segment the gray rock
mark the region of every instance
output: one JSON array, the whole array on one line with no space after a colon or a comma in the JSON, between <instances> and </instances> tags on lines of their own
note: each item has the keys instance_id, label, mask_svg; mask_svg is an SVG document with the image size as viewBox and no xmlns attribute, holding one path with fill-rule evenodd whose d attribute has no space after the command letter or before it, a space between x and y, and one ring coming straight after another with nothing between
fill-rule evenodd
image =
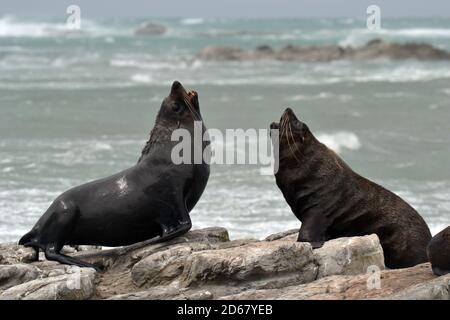
<instances>
[{"instance_id":1,"label":"gray rock","mask_svg":"<svg viewBox=\"0 0 450 320\"><path fill-rule=\"evenodd\" d=\"M42 272L37 268L31 265L25 264L15 264L13 265L0 265L0 291L5 290L11 287L33 280L40 276Z\"/></svg>"},{"instance_id":2,"label":"gray rock","mask_svg":"<svg viewBox=\"0 0 450 320\"><path fill-rule=\"evenodd\" d=\"M194 243L189 245L175 245L165 250L156 252L144 258L134 265L131 271L131 276L135 285L140 287L145 284L150 285L158 285L172 281L182 273L187 259L190 254L195 251L209 249L211 245L204 243Z\"/></svg>"},{"instance_id":3,"label":"gray rock","mask_svg":"<svg viewBox=\"0 0 450 320\"><path fill-rule=\"evenodd\" d=\"M94 294L95 278L96 273L94 269L88 268L80 268L71 266L67 268L67 273L63 275L55 276L29 281L19 285L9 288L0 294L0 300L82 300L90 298Z\"/></svg>"},{"instance_id":4,"label":"gray rock","mask_svg":"<svg viewBox=\"0 0 450 320\"><path fill-rule=\"evenodd\" d=\"M167 299L176 300L210 300L214 297L211 292L206 290L202 291L194 292L188 292L185 290L163 286L157 286L147 290L143 291L126 294L112 296L107 300L169 300Z\"/></svg>"},{"instance_id":5,"label":"gray rock","mask_svg":"<svg viewBox=\"0 0 450 320\"><path fill-rule=\"evenodd\" d=\"M426 298L434 299L447 297L449 276L444 276L440 281L433 275L429 264L422 264L415 267L395 270L384 270L379 273L379 286L371 286L373 274L343 275L328 276L306 284L288 286L284 288L276 289L263 289L265 290L252 289L236 294L225 295L219 298L226 300L245 300L250 299L263 300L270 299L293 300L318 300L371 299L412 299L417 298L421 299Z\"/></svg>"},{"instance_id":6,"label":"gray rock","mask_svg":"<svg viewBox=\"0 0 450 320\"><path fill-rule=\"evenodd\" d=\"M152 23L147 23L145 24L144 24L135 31L135 35L140 36L146 36L161 35L167 32L167 28L165 26Z\"/></svg>"},{"instance_id":7,"label":"gray rock","mask_svg":"<svg viewBox=\"0 0 450 320\"><path fill-rule=\"evenodd\" d=\"M182 243L189 243L200 242L210 244L230 241L229 240L228 232L225 228L217 227L212 227L192 231L167 242L150 245L146 245L146 241L123 247L86 253L77 253L75 254L78 258L104 268L105 269L110 269L129 270L138 262L149 255L159 251L165 250L171 246Z\"/></svg>"},{"instance_id":8,"label":"gray rock","mask_svg":"<svg viewBox=\"0 0 450 320\"><path fill-rule=\"evenodd\" d=\"M315 278L317 270L314 260L312 249L309 243L302 243L283 241L274 241L272 242L254 242L242 246L225 249L209 250L194 252L188 257L181 278L184 286L199 285L203 283L218 282L234 283L251 282L253 286L262 287L280 286L287 282L302 283L311 281Z\"/></svg>"},{"instance_id":9,"label":"gray rock","mask_svg":"<svg viewBox=\"0 0 450 320\"><path fill-rule=\"evenodd\" d=\"M208 60L227 61L237 60L236 61L244 60L247 52L243 49L239 48L219 46L208 46L199 53L197 57L202 60Z\"/></svg>"},{"instance_id":10,"label":"gray rock","mask_svg":"<svg viewBox=\"0 0 450 320\"><path fill-rule=\"evenodd\" d=\"M273 234L269 236L264 239L266 241L270 241L279 240L284 238L291 239L294 241L296 240L298 235L299 229L292 229L286 231Z\"/></svg>"},{"instance_id":11,"label":"gray rock","mask_svg":"<svg viewBox=\"0 0 450 320\"><path fill-rule=\"evenodd\" d=\"M0 264L7 264L28 263L34 261L36 258L36 253L34 249L30 248L26 248L20 245L13 243L6 243L4 244L0 244Z\"/></svg>"},{"instance_id":12,"label":"gray rock","mask_svg":"<svg viewBox=\"0 0 450 320\"><path fill-rule=\"evenodd\" d=\"M431 280L423 283L417 284L408 288L404 289L399 292L389 296L385 299L394 300L450 300L450 274Z\"/></svg>"},{"instance_id":13,"label":"gray rock","mask_svg":"<svg viewBox=\"0 0 450 320\"><path fill-rule=\"evenodd\" d=\"M218 46L209 46L200 51L196 58L203 60L228 61L264 60L268 59L286 61L311 62L327 62L337 60L358 60L387 59L402 60L407 59L430 60L450 60L450 52L445 51L428 44L422 43L389 43L379 39L369 41L366 45L357 48L347 47L342 47L335 45L304 47L289 45L279 49L273 49L267 46L261 46L254 49L247 50L242 48Z\"/></svg>"},{"instance_id":14,"label":"gray rock","mask_svg":"<svg viewBox=\"0 0 450 320\"><path fill-rule=\"evenodd\" d=\"M314 255L319 266L319 270L317 278L321 278L332 275L353 275L365 273L371 265L381 270L385 269L383 251L377 235L373 234L366 236L360 237L340 238L328 241L321 248L314 250Z\"/></svg>"},{"instance_id":15,"label":"gray rock","mask_svg":"<svg viewBox=\"0 0 450 320\"><path fill-rule=\"evenodd\" d=\"M33 261L34 250L11 244L0 246L1 261L0 268L0 299L189 299L404 299L448 299L450 275L438 278L432 273L430 264L423 264L412 268L396 270L384 270L383 254L377 235L335 239L324 243L323 247L313 250L309 243L296 242L298 229L283 232L267 237L265 241L250 239L229 241L228 232L223 228L208 228L189 232L168 242L151 245L145 242L126 247L103 250L90 249L88 253L78 251L72 254L84 260L105 266L105 271L97 279L94 269L73 267L46 260L24 264L23 261ZM376 272L369 271L368 266L375 268ZM262 52L268 48L259 48Z\"/></svg>"},{"instance_id":16,"label":"gray rock","mask_svg":"<svg viewBox=\"0 0 450 320\"><path fill-rule=\"evenodd\" d=\"M74 245L72 246L64 246L61 252L64 254L72 254L77 252L96 251L100 250L103 248L100 246L80 245Z\"/></svg>"}]
</instances>

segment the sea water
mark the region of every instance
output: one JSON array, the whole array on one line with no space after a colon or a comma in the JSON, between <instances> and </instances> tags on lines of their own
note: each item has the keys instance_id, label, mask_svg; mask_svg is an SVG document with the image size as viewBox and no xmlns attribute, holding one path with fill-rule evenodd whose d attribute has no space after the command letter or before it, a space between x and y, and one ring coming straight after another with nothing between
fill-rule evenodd
<instances>
[{"instance_id":1,"label":"sea water","mask_svg":"<svg viewBox=\"0 0 450 320\"><path fill-rule=\"evenodd\" d=\"M224 130L228 128L267 129L271 121L278 120L285 107L291 107L320 140L336 151L357 172L397 193L417 209L435 233L450 224L450 62L376 60L363 62L339 61L324 63L306 63L273 61L243 62L206 62L196 59L197 52L210 44L250 48L265 44L277 48L290 44L307 46L332 44L359 46L374 38L400 42L425 42L450 51L450 19L413 19L383 20L382 30L375 32L367 31L365 19L306 19L290 20L166 19L82 20L81 31L68 32L62 19L24 19L4 15L0 20L0 241L17 241L42 215L57 195L73 186L112 174L135 164L153 126L156 113L172 82L179 79L186 88L198 90L202 113L207 127ZM277 187L273 176L261 175L258 165L213 165L207 189L191 214L194 227L222 226L228 229L232 238L250 237L262 238L272 233L300 226ZM135 37L134 31L145 21L167 26L164 36Z\"/></svg>"}]
</instances>

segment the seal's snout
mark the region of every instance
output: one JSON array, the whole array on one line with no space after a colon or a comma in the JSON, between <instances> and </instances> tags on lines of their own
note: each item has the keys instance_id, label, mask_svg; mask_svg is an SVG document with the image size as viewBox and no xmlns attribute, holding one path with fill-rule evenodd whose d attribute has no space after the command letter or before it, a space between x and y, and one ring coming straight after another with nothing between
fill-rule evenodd
<instances>
[{"instance_id":1,"label":"seal's snout","mask_svg":"<svg viewBox=\"0 0 450 320\"><path fill-rule=\"evenodd\" d=\"M275 122L273 122L270 124L270 128L271 130L275 130L279 129L280 125L279 127L279 123Z\"/></svg>"},{"instance_id":2,"label":"seal's snout","mask_svg":"<svg viewBox=\"0 0 450 320\"><path fill-rule=\"evenodd\" d=\"M286 121L287 120L290 122L294 122L299 121L299 120L292 109L288 107L289 108L286 108L280 120L280 123L282 123Z\"/></svg>"},{"instance_id":3,"label":"seal's snout","mask_svg":"<svg viewBox=\"0 0 450 320\"><path fill-rule=\"evenodd\" d=\"M173 96L179 96L181 93L181 95L185 93L185 90L181 83L178 81L174 81L172 85L170 95Z\"/></svg>"},{"instance_id":4,"label":"seal's snout","mask_svg":"<svg viewBox=\"0 0 450 320\"><path fill-rule=\"evenodd\" d=\"M187 92L188 97L190 102L191 102L194 107L198 109L199 108L198 93L195 91L193 90L191 90Z\"/></svg>"},{"instance_id":5,"label":"seal's snout","mask_svg":"<svg viewBox=\"0 0 450 320\"><path fill-rule=\"evenodd\" d=\"M297 118L294 112L291 108L289 108L289 107L285 109L284 114L290 118L297 119Z\"/></svg>"},{"instance_id":6,"label":"seal's snout","mask_svg":"<svg viewBox=\"0 0 450 320\"><path fill-rule=\"evenodd\" d=\"M194 99L198 99L198 93L196 91L192 90L191 90L187 92L188 97L192 100Z\"/></svg>"}]
</instances>

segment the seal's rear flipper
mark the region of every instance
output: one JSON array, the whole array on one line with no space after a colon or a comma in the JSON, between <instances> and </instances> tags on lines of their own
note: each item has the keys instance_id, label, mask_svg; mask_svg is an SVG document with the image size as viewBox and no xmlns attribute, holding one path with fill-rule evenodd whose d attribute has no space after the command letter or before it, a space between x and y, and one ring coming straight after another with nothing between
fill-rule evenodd
<instances>
[{"instance_id":1,"label":"seal's rear flipper","mask_svg":"<svg viewBox=\"0 0 450 320\"><path fill-rule=\"evenodd\" d=\"M45 255L48 260L56 261L63 264L74 265L81 267L93 268L98 272L102 271L99 268L94 265L77 259L60 253L56 251L51 247L47 247L45 251Z\"/></svg>"},{"instance_id":2,"label":"seal's rear flipper","mask_svg":"<svg viewBox=\"0 0 450 320\"><path fill-rule=\"evenodd\" d=\"M39 250L40 248L35 239L36 231L33 229L22 237L17 244L22 245L25 247L31 247L35 250L36 256L35 256L33 261L38 261L39 259Z\"/></svg>"},{"instance_id":3,"label":"seal's rear flipper","mask_svg":"<svg viewBox=\"0 0 450 320\"><path fill-rule=\"evenodd\" d=\"M446 270L436 267L432 267L433 273L438 276L442 276L450 273L450 270Z\"/></svg>"}]
</instances>

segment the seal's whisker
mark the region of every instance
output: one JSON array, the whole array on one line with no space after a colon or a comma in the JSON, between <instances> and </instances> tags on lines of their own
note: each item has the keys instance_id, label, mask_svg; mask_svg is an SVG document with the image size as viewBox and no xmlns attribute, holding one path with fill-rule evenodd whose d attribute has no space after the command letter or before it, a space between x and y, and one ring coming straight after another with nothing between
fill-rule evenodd
<instances>
[{"instance_id":1,"label":"seal's whisker","mask_svg":"<svg viewBox=\"0 0 450 320\"><path fill-rule=\"evenodd\" d=\"M186 92L183 96L183 99L186 104L193 115L194 116L194 120L200 120L201 118L200 116L196 111L194 107L190 101L188 96Z\"/></svg>"},{"instance_id":2,"label":"seal's whisker","mask_svg":"<svg viewBox=\"0 0 450 320\"><path fill-rule=\"evenodd\" d=\"M286 126L285 128L286 121L286 117L283 115L282 119L281 117L280 125L281 133L280 137L283 137L284 131L286 131Z\"/></svg>"},{"instance_id":3,"label":"seal's whisker","mask_svg":"<svg viewBox=\"0 0 450 320\"><path fill-rule=\"evenodd\" d=\"M292 130L291 124L289 122L289 129L292 139L293 142L295 142L295 140ZM299 153L300 151L300 149L299 149L297 144L295 144L295 148L296 148Z\"/></svg>"},{"instance_id":4,"label":"seal's whisker","mask_svg":"<svg viewBox=\"0 0 450 320\"><path fill-rule=\"evenodd\" d=\"M297 162L301 163L301 162L298 158L295 153L295 151L299 151L299 150L296 144L295 145L295 140L292 132L291 125L288 121L289 132L290 130L290 136L294 145L296 150L293 150L290 143L289 135L287 135L288 144L291 152L294 157L297 161Z\"/></svg>"},{"instance_id":5,"label":"seal's whisker","mask_svg":"<svg viewBox=\"0 0 450 320\"><path fill-rule=\"evenodd\" d=\"M183 99L186 105L193 116L195 121L196 120L198 119L198 115L194 111L191 105L188 100L184 98L185 99Z\"/></svg>"},{"instance_id":6,"label":"seal's whisker","mask_svg":"<svg viewBox=\"0 0 450 320\"><path fill-rule=\"evenodd\" d=\"M194 120L199 120L201 119L200 115L196 112L191 103L186 99L184 99L184 100L190 111L193 114Z\"/></svg>"}]
</instances>

